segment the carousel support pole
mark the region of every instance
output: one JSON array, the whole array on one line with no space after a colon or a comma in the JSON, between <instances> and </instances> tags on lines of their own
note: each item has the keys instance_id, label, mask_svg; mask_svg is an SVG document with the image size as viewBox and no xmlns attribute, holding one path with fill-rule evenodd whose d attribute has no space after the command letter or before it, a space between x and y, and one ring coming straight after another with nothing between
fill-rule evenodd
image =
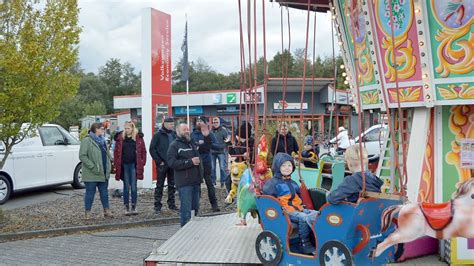
<instances>
[{"instance_id":1,"label":"carousel support pole","mask_svg":"<svg viewBox=\"0 0 474 266\"><path fill-rule=\"evenodd\" d=\"M425 153L425 149L420 149L420 146L425 147L428 140L428 135L430 119L430 108L419 107L414 110L412 125L416 125L417 126L412 126L410 136L409 143L413 145L408 145L408 153L406 162L408 182L407 183L407 196L410 202L417 202L422 174L423 161Z\"/></svg>"}]
</instances>

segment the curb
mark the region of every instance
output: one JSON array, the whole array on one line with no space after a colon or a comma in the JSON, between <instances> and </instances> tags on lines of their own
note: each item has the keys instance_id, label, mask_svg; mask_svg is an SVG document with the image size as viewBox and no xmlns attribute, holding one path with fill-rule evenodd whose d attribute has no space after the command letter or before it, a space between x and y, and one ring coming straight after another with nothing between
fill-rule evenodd
<instances>
[{"instance_id":1,"label":"curb","mask_svg":"<svg viewBox=\"0 0 474 266\"><path fill-rule=\"evenodd\" d=\"M35 238L43 238L59 236L76 234L84 232L97 231L113 230L156 225L164 225L179 224L180 217L169 217L165 218L161 218L132 222L91 225L68 227L53 229L49 229L32 231L28 231L13 233L4 233L0 234L0 243ZM235 212L220 212L218 213L210 213L201 215L200 217L209 217L234 213Z\"/></svg>"}]
</instances>

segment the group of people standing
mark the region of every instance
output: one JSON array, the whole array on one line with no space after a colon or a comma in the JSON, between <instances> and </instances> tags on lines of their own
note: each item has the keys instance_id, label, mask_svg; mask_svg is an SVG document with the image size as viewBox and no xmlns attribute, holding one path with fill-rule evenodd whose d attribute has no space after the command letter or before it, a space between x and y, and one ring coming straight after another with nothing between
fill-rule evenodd
<instances>
[{"instance_id":1,"label":"group of people standing","mask_svg":"<svg viewBox=\"0 0 474 266\"><path fill-rule=\"evenodd\" d=\"M216 167L218 161L221 175L220 186L224 188L228 174L227 163L229 138L227 129L221 127L219 117L214 117L212 121L212 129L209 128L207 118L202 116L197 118L194 129L191 134L188 124L180 122L175 126L174 118L168 117L152 138L149 149L156 166L157 180L154 195L154 208L157 215L161 215L163 191L166 183L168 195L167 204L170 210L180 212L182 226L189 220L193 209L197 215L199 211L200 187L203 180L207 188L209 201L214 212L220 212L215 190L217 183ZM109 209L108 190L108 183L112 165L112 157L107 146L104 136L104 128L101 123L94 123L91 127L87 136L83 139L80 149L80 159L83 165L82 178L86 188L84 200L85 206L85 218L90 220L92 204L97 190L98 190L104 211L104 217L114 217ZM115 168L115 179L123 181L123 199L125 216L138 214L137 203L137 180L142 180L146 158L146 148L142 133L138 131L133 122L129 121L124 124L124 130L114 136L115 144L113 160ZM180 198L180 208L177 207L175 198L176 190Z\"/></svg>"},{"instance_id":2,"label":"group of people standing","mask_svg":"<svg viewBox=\"0 0 474 266\"><path fill-rule=\"evenodd\" d=\"M231 143L230 132L221 125L220 117L212 117L212 127L209 127L207 117L201 116L196 119L195 127L192 133L187 122L179 122L175 125L174 119L170 117L166 118L161 126L154 135L149 146L149 152L155 163L157 175L157 179L154 194L154 209L157 215L161 215L162 207L162 199L166 181L168 196L167 201L168 209L173 211L180 212L180 219L182 227L191 219L191 211L199 214L199 202L201 195L201 182L206 183L208 198L214 212L220 211L215 189L217 182L217 164L220 170L220 187L226 187L229 191L231 184L227 165L229 155L234 156L237 161L253 161L254 140L251 123L245 122L235 130L235 142ZM113 160L115 167L115 179L123 181L123 199L125 216L138 214L137 203L137 180L142 180L146 161L146 148L142 133L138 131L133 122L129 121L124 124L124 130L114 136L115 144ZM112 166L110 154L103 136L104 129L100 123L95 123L91 127L88 135L82 140L80 151L80 159L83 163L82 178L85 184L86 190L84 199L86 220L91 218L91 210L96 190L98 189L104 212L104 217L112 217L109 207L108 196L108 180ZM282 123L278 129L272 141L270 150L271 154L284 153L291 155L299 151L298 143L288 130L287 123ZM180 199L180 209L176 205L175 195L177 191Z\"/></svg>"},{"instance_id":3,"label":"group of people standing","mask_svg":"<svg viewBox=\"0 0 474 266\"><path fill-rule=\"evenodd\" d=\"M201 194L201 184L203 180L206 185L209 201L214 212L220 212L215 189L217 184L216 171L216 161L219 162L221 177L221 187L223 187L228 174L227 165L228 150L227 145L229 140L227 130L220 125L220 118L214 117L212 121L212 129L209 128L207 117L201 116L196 119L195 127L192 133L187 122L178 122L174 131L174 119L166 118L163 125L154 136L150 145L150 152L156 164L158 171L155 193L155 212L159 215L162 210L162 200L165 179L167 180L168 194L168 209L176 210L174 194L177 189L180 200L180 220L182 227L190 220L192 210L197 215L199 211L199 202Z\"/></svg>"}]
</instances>

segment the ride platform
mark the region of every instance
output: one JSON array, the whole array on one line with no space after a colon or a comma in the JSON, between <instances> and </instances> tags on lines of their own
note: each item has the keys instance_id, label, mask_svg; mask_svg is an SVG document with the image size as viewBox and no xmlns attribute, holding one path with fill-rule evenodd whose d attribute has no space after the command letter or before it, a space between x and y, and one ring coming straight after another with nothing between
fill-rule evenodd
<instances>
[{"instance_id":1,"label":"ride platform","mask_svg":"<svg viewBox=\"0 0 474 266\"><path fill-rule=\"evenodd\" d=\"M255 247L255 242L258 235L262 230L257 220L252 218L248 219L247 226L236 225L240 220L237 215L235 213L210 217L195 217L168 240L160 246L158 242L155 242L152 253L145 259L145 265L168 264L172 263L183 264L224 264L228 265L237 264L261 264L256 254Z\"/></svg>"}]
</instances>

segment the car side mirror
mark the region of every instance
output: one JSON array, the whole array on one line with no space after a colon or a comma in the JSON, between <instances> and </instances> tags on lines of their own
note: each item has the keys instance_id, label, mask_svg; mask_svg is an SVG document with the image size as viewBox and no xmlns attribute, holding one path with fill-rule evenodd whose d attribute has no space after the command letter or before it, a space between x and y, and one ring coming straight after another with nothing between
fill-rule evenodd
<instances>
[{"instance_id":1,"label":"car side mirror","mask_svg":"<svg viewBox=\"0 0 474 266\"><path fill-rule=\"evenodd\" d=\"M67 145L67 143L63 140L56 140L54 144L55 145Z\"/></svg>"}]
</instances>

